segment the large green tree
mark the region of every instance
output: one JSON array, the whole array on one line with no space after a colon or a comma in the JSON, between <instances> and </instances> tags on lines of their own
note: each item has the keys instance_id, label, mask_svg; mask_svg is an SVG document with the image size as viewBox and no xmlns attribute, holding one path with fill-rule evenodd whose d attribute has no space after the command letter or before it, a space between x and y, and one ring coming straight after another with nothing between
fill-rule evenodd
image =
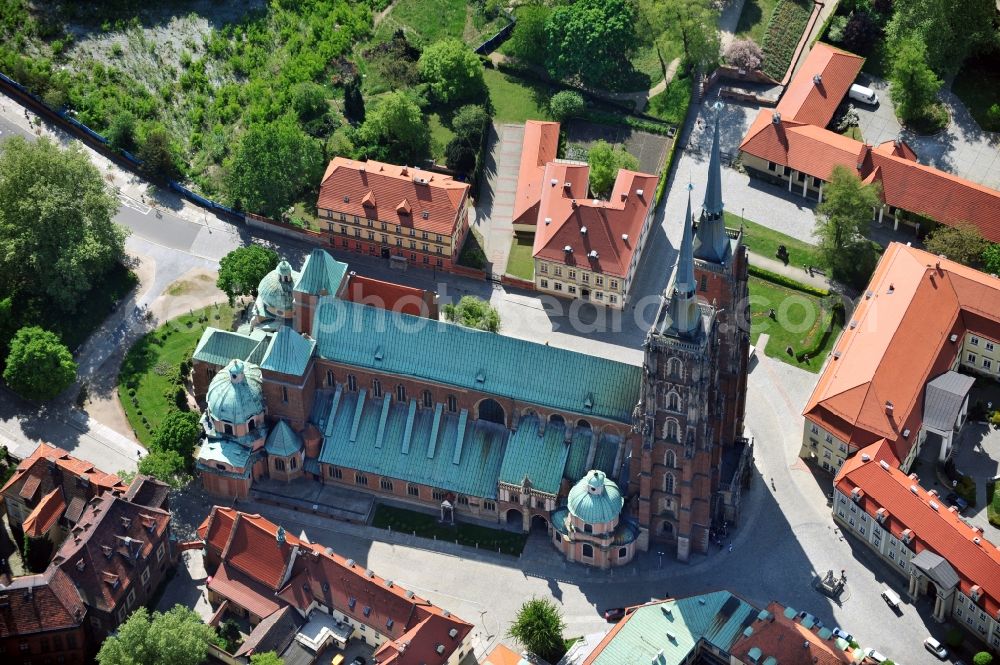
<instances>
[{"instance_id":1,"label":"large green tree","mask_svg":"<svg viewBox=\"0 0 1000 665\"><path fill-rule=\"evenodd\" d=\"M709 68L718 61L721 46L717 26L718 14L711 0L639 0L639 30L645 41L653 43L660 53L665 41L679 42L682 47L686 64L690 67Z\"/></svg>"},{"instance_id":2,"label":"large green tree","mask_svg":"<svg viewBox=\"0 0 1000 665\"><path fill-rule=\"evenodd\" d=\"M356 133L356 149L359 157L370 158L400 164L414 165L428 157L430 142L430 130L418 104L410 95L401 91L395 91L384 95L374 107L368 110L365 120Z\"/></svg>"},{"instance_id":3,"label":"large green tree","mask_svg":"<svg viewBox=\"0 0 1000 665\"><path fill-rule=\"evenodd\" d=\"M139 460L138 467L139 473L151 476L173 486L180 486L187 467L185 460L176 452L172 450L154 450Z\"/></svg>"},{"instance_id":4,"label":"large green tree","mask_svg":"<svg viewBox=\"0 0 1000 665\"><path fill-rule=\"evenodd\" d=\"M550 73L557 78L579 78L583 83L602 88L610 78L619 76L630 67L627 57L636 42L636 10L631 0L579 0L575 3L558 5L552 12L546 25L546 65Z\"/></svg>"},{"instance_id":5,"label":"large green tree","mask_svg":"<svg viewBox=\"0 0 1000 665\"><path fill-rule=\"evenodd\" d=\"M47 139L30 142L16 136L3 143L0 149L0 293L18 293L68 315L83 305L80 298L124 256L125 229L113 222L119 203L85 153L76 146L64 151Z\"/></svg>"},{"instance_id":6,"label":"large green tree","mask_svg":"<svg viewBox=\"0 0 1000 665\"><path fill-rule=\"evenodd\" d=\"M194 449L198 442L201 432L198 415L193 412L172 410L167 415L156 430L153 444L155 448L161 451L173 451L182 457L186 462L190 462Z\"/></svg>"},{"instance_id":7,"label":"large green tree","mask_svg":"<svg viewBox=\"0 0 1000 665\"><path fill-rule=\"evenodd\" d=\"M919 37L911 36L894 44L891 74L892 90L892 97L897 113L904 121L912 122L926 116L934 102L943 82L933 72L927 62L927 47Z\"/></svg>"},{"instance_id":8,"label":"large green tree","mask_svg":"<svg viewBox=\"0 0 1000 665\"><path fill-rule=\"evenodd\" d=\"M587 159L590 169L590 188L596 195L605 196L609 193L620 169L634 170L638 168L638 160L621 147L615 147L603 140L598 140L588 152Z\"/></svg>"},{"instance_id":9,"label":"large green tree","mask_svg":"<svg viewBox=\"0 0 1000 665\"><path fill-rule=\"evenodd\" d=\"M435 101L450 106L466 101L471 101L483 98L485 91L483 72L483 65L478 56L461 40L450 38L436 42L425 49L419 59L418 66L421 76L428 85Z\"/></svg>"},{"instance_id":10,"label":"large green tree","mask_svg":"<svg viewBox=\"0 0 1000 665\"><path fill-rule=\"evenodd\" d=\"M257 244L251 244L231 251L220 260L217 284L218 288L228 295L230 306L234 304L236 298L240 296L256 296L260 282L268 273L275 269L279 261L278 254L273 250Z\"/></svg>"},{"instance_id":11,"label":"large green tree","mask_svg":"<svg viewBox=\"0 0 1000 665\"><path fill-rule=\"evenodd\" d=\"M288 114L270 123L252 125L243 135L227 168L226 182L229 199L246 210L277 218L307 189L318 187L323 167L322 147L319 141L307 135L301 128L295 116Z\"/></svg>"},{"instance_id":12,"label":"large green tree","mask_svg":"<svg viewBox=\"0 0 1000 665\"><path fill-rule=\"evenodd\" d=\"M77 366L70 352L56 334L36 326L29 326L17 331L10 343L10 348L3 376L9 387L22 396L34 400L50 400L72 384L76 376Z\"/></svg>"},{"instance_id":13,"label":"large green tree","mask_svg":"<svg viewBox=\"0 0 1000 665\"><path fill-rule=\"evenodd\" d=\"M540 4L526 5L517 8L516 13L517 21L510 38L504 47L506 52L515 57L528 63L541 65L545 63L547 38L546 34L546 24L552 9Z\"/></svg>"},{"instance_id":14,"label":"large green tree","mask_svg":"<svg viewBox=\"0 0 1000 665\"><path fill-rule=\"evenodd\" d=\"M945 77L957 71L963 62L970 54L987 50L999 42L995 26L996 9L995 0L893 0L893 17L886 28L887 40L893 53L901 41L914 37L927 47L927 62L938 75Z\"/></svg>"},{"instance_id":15,"label":"large green tree","mask_svg":"<svg viewBox=\"0 0 1000 665\"><path fill-rule=\"evenodd\" d=\"M843 166L835 166L830 181L824 189L824 201L817 206L818 221L816 234L819 239L820 255L833 278L859 288L866 284L877 260L877 255L867 235L874 208L881 204L879 186L875 184L864 184L855 173Z\"/></svg>"},{"instance_id":16,"label":"large green tree","mask_svg":"<svg viewBox=\"0 0 1000 665\"><path fill-rule=\"evenodd\" d=\"M564 654L566 650L563 640L563 632L565 625L561 613L554 603L546 599L534 598L522 604L515 620L508 632L508 636L518 641L530 652L550 662L557 662Z\"/></svg>"},{"instance_id":17,"label":"large green tree","mask_svg":"<svg viewBox=\"0 0 1000 665\"><path fill-rule=\"evenodd\" d=\"M142 161L141 169L148 177L169 180L177 177L179 173L178 163L180 150L168 131L161 123L154 123L145 128L139 144L136 156Z\"/></svg>"},{"instance_id":18,"label":"large green tree","mask_svg":"<svg viewBox=\"0 0 1000 665\"><path fill-rule=\"evenodd\" d=\"M463 296L457 305L450 303L446 304L443 309L446 319L467 327L492 332L498 332L500 325L499 313L486 301L474 296Z\"/></svg>"},{"instance_id":19,"label":"large green tree","mask_svg":"<svg viewBox=\"0 0 1000 665\"><path fill-rule=\"evenodd\" d=\"M934 254L941 255L968 266L978 267L989 244L985 239L978 227L969 223L953 226L940 226L928 235L924 242L926 250Z\"/></svg>"},{"instance_id":20,"label":"large green tree","mask_svg":"<svg viewBox=\"0 0 1000 665\"><path fill-rule=\"evenodd\" d=\"M250 665L284 665L284 661L274 651L253 654L250 659Z\"/></svg>"},{"instance_id":21,"label":"large green tree","mask_svg":"<svg viewBox=\"0 0 1000 665\"><path fill-rule=\"evenodd\" d=\"M154 612L151 616L146 608L139 608L120 626L115 634L105 639L96 657L98 665L199 665L207 659L209 643L214 643L216 637L213 629L204 623L194 611L177 604L166 613Z\"/></svg>"},{"instance_id":22,"label":"large green tree","mask_svg":"<svg viewBox=\"0 0 1000 665\"><path fill-rule=\"evenodd\" d=\"M991 243L983 250L981 259L983 266L983 270L989 274L1000 275L1000 244Z\"/></svg>"}]
</instances>

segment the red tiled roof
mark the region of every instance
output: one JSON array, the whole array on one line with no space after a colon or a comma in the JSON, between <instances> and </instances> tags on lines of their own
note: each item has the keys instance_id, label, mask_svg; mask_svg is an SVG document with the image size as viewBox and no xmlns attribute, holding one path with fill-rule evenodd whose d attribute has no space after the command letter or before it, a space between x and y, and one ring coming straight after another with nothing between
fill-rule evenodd
<instances>
[{"instance_id":1,"label":"red tiled roof","mask_svg":"<svg viewBox=\"0 0 1000 665\"><path fill-rule=\"evenodd\" d=\"M34 477L44 482L44 476L49 475L46 470L47 466L44 461L51 461L70 476L85 480L97 487L97 491L90 495L97 494L105 490L124 491L128 488L116 475L103 472L87 461L75 458L60 448L40 442L31 455L20 462L14 474L3 487L0 493L5 494L14 487L20 487L20 483L30 477Z\"/></svg>"},{"instance_id":2,"label":"red tiled roof","mask_svg":"<svg viewBox=\"0 0 1000 665\"><path fill-rule=\"evenodd\" d=\"M459 224L459 212L464 210L464 205L469 193L469 185L455 181L452 177L433 172L372 161L363 162L336 157L328 165L321 184L317 207L360 217L387 222L447 236L451 236ZM410 214L400 214L409 207Z\"/></svg>"},{"instance_id":3,"label":"red tiled roof","mask_svg":"<svg viewBox=\"0 0 1000 665\"><path fill-rule=\"evenodd\" d=\"M560 123L534 120L528 120L525 124L525 128L518 174L517 187L514 201L513 224L536 224L538 220L538 211L544 179L544 171L547 163L556 159L559 139Z\"/></svg>"},{"instance_id":4,"label":"red tiled roof","mask_svg":"<svg viewBox=\"0 0 1000 665\"><path fill-rule=\"evenodd\" d=\"M863 66L864 58L823 43L816 43L787 88L776 108L784 119L824 127L829 123L833 115Z\"/></svg>"},{"instance_id":5,"label":"red tiled roof","mask_svg":"<svg viewBox=\"0 0 1000 665\"><path fill-rule=\"evenodd\" d=\"M222 558L233 567L273 590L277 590L282 583L291 561L294 546L301 544L298 538L291 534L284 534L284 542L278 542L278 526L255 514L237 512Z\"/></svg>"},{"instance_id":6,"label":"red tiled roof","mask_svg":"<svg viewBox=\"0 0 1000 665\"><path fill-rule=\"evenodd\" d=\"M817 632L802 625L799 621L787 618L784 614L785 607L773 601L766 609L772 616L765 620L754 621L751 635L744 634L738 637L730 651L731 655L745 663L762 662L766 659L773 658L782 665L844 665L854 663L851 650L845 651L837 649L832 641L821 639ZM749 658L748 652L755 647L762 651L757 659ZM808 641L808 649L802 646Z\"/></svg>"},{"instance_id":7,"label":"red tiled roof","mask_svg":"<svg viewBox=\"0 0 1000 665\"><path fill-rule=\"evenodd\" d=\"M852 138L840 135L815 126L787 120L782 116L780 123L774 123L771 111L761 111L750 127L740 146L740 150L777 164L789 166L809 175L829 182L834 167L840 165L855 167L862 144Z\"/></svg>"},{"instance_id":8,"label":"red tiled roof","mask_svg":"<svg viewBox=\"0 0 1000 665\"><path fill-rule=\"evenodd\" d=\"M50 566L43 574L17 577L9 584L0 589L0 638L29 635L35 633L71 629L82 624L86 611L81 598L68 576L58 568Z\"/></svg>"},{"instance_id":9,"label":"red tiled roof","mask_svg":"<svg viewBox=\"0 0 1000 665\"><path fill-rule=\"evenodd\" d=\"M898 459L904 459L915 437L903 438L905 429L918 432L922 417L925 383L949 369L960 347L950 341L953 334L960 340L968 329L994 339L1000 336L1000 279L900 243L891 243L883 255L865 292L872 295L861 300L851 316L855 326L846 326L804 409L804 416L851 444L852 448L860 448L886 438ZM886 408L887 401L894 405L891 411Z\"/></svg>"},{"instance_id":10,"label":"red tiled roof","mask_svg":"<svg viewBox=\"0 0 1000 665\"><path fill-rule=\"evenodd\" d=\"M25 535L34 538L38 538L46 534L53 525L57 522L64 512L66 507L62 495L61 488L57 487L42 499L27 517L22 525Z\"/></svg>"},{"instance_id":11,"label":"red tiled roof","mask_svg":"<svg viewBox=\"0 0 1000 665\"><path fill-rule=\"evenodd\" d=\"M969 596L972 585L980 586L984 595L978 604L993 617L1000 609L1000 551L978 531L966 524L955 511L946 508L941 500L930 494L891 463L884 467L874 458L866 461L863 456L870 456L868 448L846 461L839 471L835 483L839 492L850 498L853 488L861 488L863 492L857 503L868 515L875 516L881 507L889 513L882 526L899 539L904 529L911 529L914 539L909 546L916 554L928 548L946 560L959 574L961 591ZM931 506L931 500L937 504L937 510Z\"/></svg>"},{"instance_id":12,"label":"red tiled roof","mask_svg":"<svg viewBox=\"0 0 1000 665\"><path fill-rule=\"evenodd\" d=\"M352 302L374 306L382 309L414 315L427 317L429 313L425 299L430 294L425 290L375 279L351 273L347 288L346 299Z\"/></svg>"},{"instance_id":13,"label":"red tiled roof","mask_svg":"<svg viewBox=\"0 0 1000 665\"><path fill-rule=\"evenodd\" d=\"M533 250L534 257L619 277L626 277L644 223L651 209L657 182L656 176L622 169L618 172L609 201L588 199L589 166L550 161L545 168ZM565 247L571 247L573 252L566 252Z\"/></svg>"},{"instance_id":14,"label":"red tiled roof","mask_svg":"<svg viewBox=\"0 0 1000 665\"><path fill-rule=\"evenodd\" d=\"M236 570L231 570L224 561L212 577L208 584L209 589L244 609L262 618L269 616L281 607L273 598L273 592Z\"/></svg>"},{"instance_id":15,"label":"red tiled roof","mask_svg":"<svg viewBox=\"0 0 1000 665\"><path fill-rule=\"evenodd\" d=\"M229 537L233 522L238 513L235 509L217 506L213 506L209 514L197 529L198 536L206 542L206 548L213 550L217 556L221 556Z\"/></svg>"}]
</instances>

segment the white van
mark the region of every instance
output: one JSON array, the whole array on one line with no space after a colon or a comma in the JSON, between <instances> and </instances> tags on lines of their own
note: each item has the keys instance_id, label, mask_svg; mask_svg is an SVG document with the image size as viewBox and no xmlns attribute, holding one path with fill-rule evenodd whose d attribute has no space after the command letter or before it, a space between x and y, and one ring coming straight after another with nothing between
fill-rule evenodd
<instances>
[{"instance_id":1,"label":"white van","mask_svg":"<svg viewBox=\"0 0 1000 665\"><path fill-rule=\"evenodd\" d=\"M897 594L888 587L883 587L881 594L882 598L894 609L898 609L901 604L901 600Z\"/></svg>"},{"instance_id":2,"label":"white van","mask_svg":"<svg viewBox=\"0 0 1000 665\"><path fill-rule=\"evenodd\" d=\"M848 94L851 99L872 105L878 105L879 101L877 94L870 88L856 84L852 84Z\"/></svg>"}]
</instances>

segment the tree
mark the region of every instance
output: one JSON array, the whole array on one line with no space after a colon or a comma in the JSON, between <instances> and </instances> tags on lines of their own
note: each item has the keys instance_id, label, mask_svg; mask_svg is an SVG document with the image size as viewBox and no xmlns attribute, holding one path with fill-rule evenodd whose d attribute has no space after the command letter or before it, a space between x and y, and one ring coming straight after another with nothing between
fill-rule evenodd
<instances>
[{"instance_id":1,"label":"tree","mask_svg":"<svg viewBox=\"0 0 1000 665\"><path fill-rule=\"evenodd\" d=\"M457 306L451 302L444 306L444 313L447 320L456 322L463 326L491 332L498 332L500 325L499 313L486 301L474 296L463 296Z\"/></svg>"},{"instance_id":2,"label":"tree","mask_svg":"<svg viewBox=\"0 0 1000 665\"><path fill-rule=\"evenodd\" d=\"M362 123L365 119L365 104L362 95L360 77L354 76L345 84L344 91L344 113L348 120L354 123Z\"/></svg>"},{"instance_id":3,"label":"tree","mask_svg":"<svg viewBox=\"0 0 1000 665\"><path fill-rule=\"evenodd\" d=\"M575 3L560 5L552 11L546 24L546 66L550 74L557 78L578 78L587 85L602 86L608 79L618 76L629 68L626 57L636 40L634 5L628 0L580 0Z\"/></svg>"},{"instance_id":4,"label":"tree","mask_svg":"<svg viewBox=\"0 0 1000 665\"><path fill-rule=\"evenodd\" d=\"M252 125L242 136L228 168L226 183L230 200L237 202L246 210L277 218L295 202L296 197L308 188L318 186L323 167L322 148L320 142L304 133L294 116L288 114L270 123Z\"/></svg>"},{"instance_id":5,"label":"tree","mask_svg":"<svg viewBox=\"0 0 1000 665\"><path fill-rule=\"evenodd\" d=\"M416 164L427 157L430 144L430 129L416 101L409 95L401 91L394 91L383 96L375 107L369 111L364 122L357 131L356 141L358 156L401 164Z\"/></svg>"},{"instance_id":6,"label":"tree","mask_svg":"<svg viewBox=\"0 0 1000 665\"><path fill-rule=\"evenodd\" d=\"M515 620L508 632L508 636L518 641L531 653L550 662L557 662L565 652L563 633L565 625L560 612L554 603L546 599L535 598L522 604Z\"/></svg>"},{"instance_id":7,"label":"tree","mask_svg":"<svg viewBox=\"0 0 1000 665\"><path fill-rule=\"evenodd\" d=\"M587 160L590 167L590 188L597 195L606 195L610 192L611 188L620 169L634 170L638 168L638 160L621 147L615 147L603 140L598 140L588 152Z\"/></svg>"},{"instance_id":8,"label":"tree","mask_svg":"<svg viewBox=\"0 0 1000 665\"><path fill-rule=\"evenodd\" d=\"M186 468L185 460L176 452L172 450L154 450L139 460L138 467L139 473L151 476L176 487L181 484L180 479Z\"/></svg>"},{"instance_id":9,"label":"tree","mask_svg":"<svg viewBox=\"0 0 1000 665\"><path fill-rule=\"evenodd\" d=\"M859 288L863 287L873 271L877 256L871 242L867 237L867 232L872 216L872 209L881 205L880 190L877 184L864 185L856 174L844 166L835 166L830 181L824 189L824 201L817 206L818 220L816 234L820 238L819 249L824 263L830 270L833 278Z\"/></svg>"},{"instance_id":10,"label":"tree","mask_svg":"<svg viewBox=\"0 0 1000 665\"><path fill-rule=\"evenodd\" d=\"M125 230L112 221L120 203L109 191L100 173L78 146L64 151L45 138L30 143L20 137L14 137L3 143L0 155L0 293L17 293L31 300L44 301L46 307L70 315L82 304L82 296L124 256Z\"/></svg>"},{"instance_id":11,"label":"tree","mask_svg":"<svg viewBox=\"0 0 1000 665\"><path fill-rule=\"evenodd\" d=\"M451 125L456 139L478 150L481 144L483 135L490 122L490 116L482 105L465 105L458 109L452 118Z\"/></svg>"},{"instance_id":12,"label":"tree","mask_svg":"<svg viewBox=\"0 0 1000 665\"><path fill-rule=\"evenodd\" d=\"M482 98L485 91L483 74L484 68L479 58L463 41L453 38L447 38L434 43L425 49L418 62L418 68L423 80L429 84L431 93L435 100L442 104L450 106L460 102Z\"/></svg>"},{"instance_id":13,"label":"tree","mask_svg":"<svg viewBox=\"0 0 1000 665\"><path fill-rule=\"evenodd\" d=\"M992 655L988 652L983 651L975 654L973 660L974 665L992 665L994 659Z\"/></svg>"},{"instance_id":14,"label":"tree","mask_svg":"<svg viewBox=\"0 0 1000 665\"><path fill-rule=\"evenodd\" d=\"M551 13L550 9L543 5L525 5L517 8L516 13L517 21L510 38L506 44L507 52L512 56L527 63L539 65L544 64L546 55L546 24Z\"/></svg>"},{"instance_id":15,"label":"tree","mask_svg":"<svg viewBox=\"0 0 1000 665\"><path fill-rule=\"evenodd\" d=\"M880 30L871 14L867 11L857 10L852 13L844 28L843 37L843 44L848 50L858 53L868 53L876 39L880 38Z\"/></svg>"},{"instance_id":16,"label":"tree","mask_svg":"<svg viewBox=\"0 0 1000 665\"><path fill-rule=\"evenodd\" d=\"M457 136L447 144L445 151L445 162L448 169L464 173L470 173L475 169L476 163L476 150Z\"/></svg>"},{"instance_id":17,"label":"tree","mask_svg":"<svg viewBox=\"0 0 1000 665\"><path fill-rule=\"evenodd\" d=\"M291 105L301 122L307 122L325 115L329 110L327 99L328 95L324 87L311 81L302 81L293 87L291 93Z\"/></svg>"},{"instance_id":18,"label":"tree","mask_svg":"<svg viewBox=\"0 0 1000 665\"><path fill-rule=\"evenodd\" d=\"M122 110L115 115L108 129L105 133L109 146L116 151L131 151L135 149L135 118L132 113L126 110Z\"/></svg>"},{"instance_id":19,"label":"tree","mask_svg":"<svg viewBox=\"0 0 1000 665\"><path fill-rule=\"evenodd\" d=\"M582 96L577 92L568 90L564 90L553 95L549 102L550 112L555 119L560 122L564 122L572 118L580 117L583 113L585 109L585 102Z\"/></svg>"},{"instance_id":20,"label":"tree","mask_svg":"<svg viewBox=\"0 0 1000 665\"><path fill-rule=\"evenodd\" d=\"M991 243L983 250L981 259L984 272L996 275L1000 275L1000 244Z\"/></svg>"},{"instance_id":21,"label":"tree","mask_svg":"<svg viewBox=\"0 0 1000 665\"><path fill-rule=\"evenodd\" d=\"M31 400L48 401L73 384L76 377L77 366L68 348L64 345L56 334L36 326L30 326L19 329L10 343L10 350L3 376L9 387L20 395Z\"/></svg>"},{"instance_id":22,"label":"tree","mask_svg":"<svg viewBox=\"0 0 1000 665\"><path fill-rule=\"evenodd\" d=\"M250 665L284 665L284 661L275 652L271 651L252 655L250 659Z\"/></svg>"},{"instance_id":23,"label":"tree","mask_svg":"<svg viewBox=\"0 0 1000 665\"><path fill-rule=\"evenodd\" d=\"M911 37L896 43L892 60L891 80L892 84L892 96L897 113L904 121L912 122L926 116L930 107L934 103L942 82L927 65L927 48L918 37Z\"/></svg>"},{"instance_id":24,"label":"tree","mask_svg":"<svg viewBox=\"0 0 1000 665\"><path fill-rule=\"evenodd\" d=\"M964 223L953 227L949 226L940 226L927 236L924 243L926 250L934 254L943 255L949 259L970 266L976 267L980 262L989 244L984 238L978 227L972 224Z\"/></svg>"},{"instance_id":25,"label":"tree","mask_svg":"<svg viewBox=\"0 0 1000 665\"><path fill-rule=\"evenodd\" d=\"M940 76L945 77L956 72L964 60L971 54L987 50L997 43L997 36L993 26L996 10L994 0L963 0L959 3L952 0L894 0L892 18L886 28L887 41L891 53L895 51L901 41L915 39L926 46L928 65Z\"/></svg>"},{"instance_id":26,"label":"tree","mask_svg":"<svg viewBox=\"0 0 1000 665\"><path fill-rule=\"evenodd\" d=\"M763 62L763 52L759 45L751 39L745 39L733 40L725 50L724 57L727 63L742 70L750 72L758 70Z\"/></svg>"},{"instance_id":27,"label":"tree","mask_svg":"<svg viewBox=\"0 0 1000 665\"><path fill-rule=\"evenodd\" d=\"M251 244L231 251L220 260L217 284L218 288L227 294L231 306L235 303L235 299L240 296L251 296L256 297L259 284L268 273L275 269L279 261L278 254L273 250L257 244Z\"/></svg>"},{"instance_id":28,"label":"tree","mask_svg":"<svg viewBox=\"0 0 1000 665\"><path fill-rule=\"evenodd\" d=\"M105 639L96 657L98 665L199 665L206 660L209 644L215 642L216 637L213 629L204 623L194 611L179 605L165 613L154 612L151 616L146 608L140 607L119 627L117 632Z\"/></svg>"},{"instance_id":29,"label":"tree","mask_svg":"<svg viewBox=\"0 0 1000 665\"><path fill-rule=\"evenodd\" d=\"M192 412L172 410L166 416L156 431L153 443L155 449L161 451L175 451L185 462L190 460L200 437L201 431L198 414Z\"/></svg>"},{"instance_id":30,"label":"tree","mask_svg":"<svg viewBox=\"0 0 1000 665\"><path fill-rule=\"evenodd\" d=\"M154 123L146 129L138 147L137 156L142 162L141 169L147 176L167 180L175 179L178 175L179 171L177 164L179 149L170 138L167 130L161 123Z\"/></svg>"},{"instance_id":31,"label":"tree","mask_svg":"<svg viewBox=\"0 0 1000 665\"><path fill-rule=\"evenodd\" d=\"M681 43L685 61L688 67L707 69L713 66L718 60L721 44L717 29L718 15L711 0L640 0L639 5L640 30L647 41L655 44L659 54L661 41L668 40Z\"/></svg>"}]
</instances>

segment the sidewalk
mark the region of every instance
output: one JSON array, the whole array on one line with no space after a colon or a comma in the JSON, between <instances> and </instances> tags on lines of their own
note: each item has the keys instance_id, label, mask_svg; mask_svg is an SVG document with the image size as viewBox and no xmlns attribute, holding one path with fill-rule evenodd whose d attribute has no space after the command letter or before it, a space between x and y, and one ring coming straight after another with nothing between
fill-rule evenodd
<instances>
[{"instance_id":1,"label":"sidewalk","mask_svg":"<svg viewBox=\"0 0 1000 665\"><path fill-rule=\"evenodd\" d=\"M779 274L795 281L817 288L832 291L836 290L828 278L815 271L811 276L805 269L799 266L789 264L787 265L780 261L752 252L748 250L748 258L751 264L768 271Z\"/></svg>"}]
</instances>

